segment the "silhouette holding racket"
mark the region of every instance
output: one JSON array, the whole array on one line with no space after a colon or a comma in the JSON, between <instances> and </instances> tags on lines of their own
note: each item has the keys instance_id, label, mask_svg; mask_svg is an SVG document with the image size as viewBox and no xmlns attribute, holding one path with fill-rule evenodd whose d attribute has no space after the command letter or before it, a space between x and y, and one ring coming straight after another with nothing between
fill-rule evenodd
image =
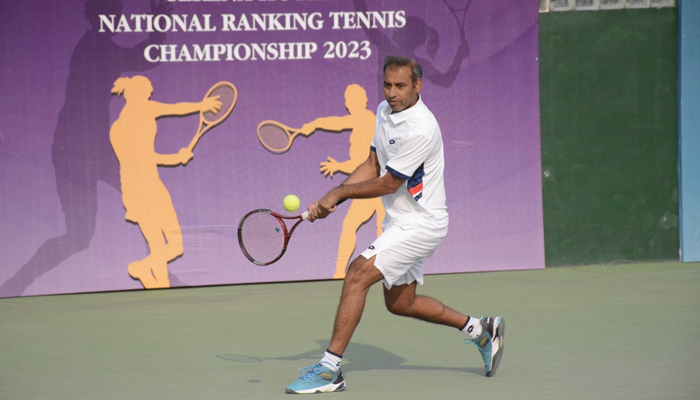
<instances>
[{"instance_id":1,"label":"silhouette holding racket","mask_svg":"<svg viewBox=\"0 0 700 400\"><path fill-rule=\"evenodd\" d=\"M194 157L191 148L182 148L177 154L158 154L155 150L157 127L156 119L165 116L182 116L199 112L205 115L209 113L216 115L222 110L222 102L219 95L207 96L200 103L187 103L167 104L150 100L153 90L151 82L144 76L135 76L131 78L122 77L116 80L111 92L116 95L123 95L126 102L119 116L110 128L110 141L120 165L121 187L126 214L125 219L138 225L149 246L150 254L142 260L133 262L128 267L128 273L134 279L139 280L146 289L170 287L167 264L182 255L184 250L181 230L170 194L158 175L158 166L172 166L185 165ZM196 144L198 137L196 137L190 145ZM231 100L227 98L225 102L230 105Z\"/></svg>"},{"instance_id":2,"label":"silhouette holding racket","mask_svg":"<svg viewBox=\"0 0 700 400\"><path fill-rule=\"evenodd\" d=\"M118 164L114 158L108 135L110 120L109 106L111 99L109 91L116 79L126 71L139 72L158 67L161 63L150 63L143 58L144 49L149 45L165 43L166 33L152 32L141 42L131 47L124 47L118 44L113 33L100 32L100 15L123 14L124 8L123 0L84 0L85 17L88 22L85 32L78 40L72 53L65 83L65 96L54 127L51 160L53 165L56 191L60 202L61 215L57 215L65 229L64 233L50 238L43 242L28 261L19 268L15 274L0 286L0 295L10 297L22 295L33 283L65 261L89 247L95 233L98 210L98 183L103 183L115 191L120 191ZM168 15L172 13L172 4L164 0L150 0L150 13L154 15Z\"/></svg>"},{"instance_id":3,"label":"silhouette holding racket","mask_svg":"<svg viewBox=\"0 0 700 400\"><path fill-rule=\"evenodd\" d=\"M348 161L339 162L328 155L327 161L321 162L320 171L327 177L338 173L349 175L368 158L375 128L375 116L373 112L367 109L368 99L365 89L356 84L351 84L345 89L345 105L349 114L344 116L335 116L320 118L306 124L299 130L302 135L309 135L317 130L336 132L351 130L349 141L350 145ZM356 247L356 234L360 227L368 221L376 214L376 228L377 236L381 235L385 211L381 198L372 198L368 199L353 199L344 218L338 248L334 279L344 279L347 267Z\"/></svg>"}]
</instances>

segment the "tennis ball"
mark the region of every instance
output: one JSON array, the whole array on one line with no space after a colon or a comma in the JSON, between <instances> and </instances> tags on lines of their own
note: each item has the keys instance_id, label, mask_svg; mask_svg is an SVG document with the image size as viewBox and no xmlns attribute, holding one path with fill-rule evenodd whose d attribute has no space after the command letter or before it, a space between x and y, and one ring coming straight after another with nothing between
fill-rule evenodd
<instances>
[{"instance_id":1,"label":"tennis ball","mask_svg":"<svg viewBox=\"0 0 700 400\"><path fill-rule=\"evenodd\" d=\"M295 211L299 208L300 204L300 200L296 195L290 194L285 197L283 201L284 208L288 211L291 212Z\"/></svg>"}]
</instances>

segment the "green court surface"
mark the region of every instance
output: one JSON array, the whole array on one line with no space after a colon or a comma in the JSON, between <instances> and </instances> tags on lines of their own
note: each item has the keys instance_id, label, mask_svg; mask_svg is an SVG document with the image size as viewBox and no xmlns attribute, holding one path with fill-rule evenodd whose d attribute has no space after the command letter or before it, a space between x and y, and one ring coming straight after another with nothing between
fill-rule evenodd
<instances>
[{"instance_id":1,"label":"green court surface","mask_svg":"<svg viewBox=\"0 0 700 400\"><path fill-rule=\"evenodd\" d=\"M392 315L384 309L380 284L371 289L363 318L342 362L348 388L343 392L315 396L343 399L696 399L700 398L700 264L654 263L647 264L551 268L547 270L428 276L419 293L435 297L452 307L473 315L503 315L507 322L505 354L496 376L486 379L477 349L461 342L465 336L457 330ZM297 369L317 362L328 344L342 281L268 284L0 299L0 399L292 399L282 389L297 377Z\"/></svg>"}]
</instances>

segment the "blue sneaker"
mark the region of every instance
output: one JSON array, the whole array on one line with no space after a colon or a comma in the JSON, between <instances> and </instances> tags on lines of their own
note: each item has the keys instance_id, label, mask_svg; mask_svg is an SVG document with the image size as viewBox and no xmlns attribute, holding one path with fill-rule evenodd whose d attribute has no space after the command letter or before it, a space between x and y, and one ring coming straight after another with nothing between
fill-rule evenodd
<instances>
[{"instance_id":1,"label":"blue sneaker","mask_svg":"<svg viewBox=\"0 0 700 400\"><path fill-rule=\"evenodd\" d=\"M285 393L300 394L308 394L334 392L343 391L346 387L340 368L336 373L325 365L319 363L315 365L303 368L299 371L303 373L297 380L285 388Z\"/></svg>"},{"instance_id":2,"label":"blue sneaker","mask_svg":"<svg viewBox=\"0 0 700 400\"><path fill-rule=\"evenodd\" d=\"M481 317L480 320L482 328L482 333L478 338L473 340L467 339L464 340L465 344L471 342L476 346L483 358L485 365L485 373L487 377L493 376L500 363L503 354L504 348L505 321L503 317Z\"/></svg>"}]
</instances>

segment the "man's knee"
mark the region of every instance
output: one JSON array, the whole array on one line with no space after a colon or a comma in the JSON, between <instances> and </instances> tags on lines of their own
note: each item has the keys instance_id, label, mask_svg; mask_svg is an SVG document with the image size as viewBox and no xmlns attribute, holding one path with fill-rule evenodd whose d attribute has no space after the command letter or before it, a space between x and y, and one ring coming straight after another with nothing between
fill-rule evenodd
<instances>
[{"instance_id":1,"label":"man's knee","mask_svg":"<svg viewBox=\"0 0 700 400\"><path fill-rule=\"evenodd\" d=\"M373 264L373 258L369 260L361 256L360 256L351 262L348 268L345 279L345 285L365 287L369 287L373 284L380 280L382 276L378 269Z\"/></svg>"},{"instance_id":2,"label":"man's knee","mask_svg":"<svg viewBox=\"0 0 700 400\"><path fill-rule=\"evenodd\" d=\"M416 284L414 283L407 285L394 286L390 289L384 289L384 295L385 303L387 310L393 314L401 316L413 317L416 311L415 307L416 293L415 294Z\"/></svg>"},{"instance_id":3,"label":"man's knee","mask_svg":"<svg viewBox=\"0 0 700 400\"><path fill-rule=\"evenodd\" d=\"M346 276L345 281L359 282L364 277L368 267L368 262L365 258L360 256L354 259L350 264L348 268Z\"/></svg>"},{"instance_id":4,"label":"man's knee","mask_svg":"<svg viewBox=\"0 0 700 400\"><path fill-rule=\"evenodd\" d=\"M396 299L388 298L390 297L385 297L385 303L387 310L391 313L395 315L402 316L411 316L411 305L405 301L401 301Z\"/></svg>"}]
</instances>

